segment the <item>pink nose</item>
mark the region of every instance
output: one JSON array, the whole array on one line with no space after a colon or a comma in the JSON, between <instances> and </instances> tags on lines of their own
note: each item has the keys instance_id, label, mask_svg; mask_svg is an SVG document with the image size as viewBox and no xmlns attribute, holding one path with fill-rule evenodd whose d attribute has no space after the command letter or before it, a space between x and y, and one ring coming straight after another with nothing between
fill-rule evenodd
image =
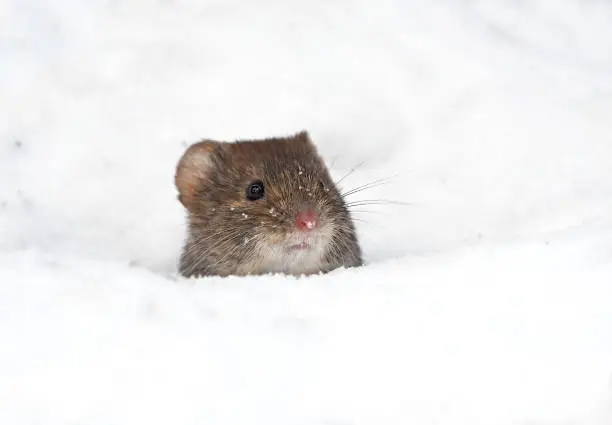
<instances>
[{"instance_id":1,"label":"pink nose","mask_svg":"<svg viewBox=\"0 0 612 425\"><path fill-rule=\"evenodd\" d=\"M317 226L318 216L316 212L309 210L305 210L299 212L296 217L296 225L300 230L307 231L313 230Z\"/></svg>"}]
</instances>

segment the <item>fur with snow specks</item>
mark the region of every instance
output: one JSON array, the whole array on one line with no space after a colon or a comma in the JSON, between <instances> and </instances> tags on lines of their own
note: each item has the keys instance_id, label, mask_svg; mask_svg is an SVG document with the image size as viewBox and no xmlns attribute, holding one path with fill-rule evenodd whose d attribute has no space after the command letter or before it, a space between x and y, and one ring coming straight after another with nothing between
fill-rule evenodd
<instances>
[{"instance_id":1,"label":"fur with snow specks","mask_svg":"<svg viewBox=\"0 0 612 425\"><path fill-rule=\"evenodd\" d=\"M301 132L291 137L225 143L209 140L204 140L189 147L177 165L176 182L180 200L188 212L188 235L180 260L180 273L185 276L228 275L243 275L276 272L297 275L331 271L336 268L362 265L361 253L353 223L344 201L333 182L308 133ZM305 208L315 209L320 217L318 227L308 232L301 232L295 226L296 213ZM256 179L264 182L265 194L263 198L255 201L246 200L245 188ZM302 250L291 249L292 244L306 242L310 248Z\"/></svg>"}]
</instances>

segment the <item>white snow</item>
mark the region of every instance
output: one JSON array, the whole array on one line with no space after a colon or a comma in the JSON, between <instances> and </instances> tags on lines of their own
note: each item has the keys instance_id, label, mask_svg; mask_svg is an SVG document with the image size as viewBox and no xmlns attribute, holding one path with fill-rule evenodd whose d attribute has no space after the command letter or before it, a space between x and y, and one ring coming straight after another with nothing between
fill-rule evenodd
<instances>
[{"instance_id":1,"label":"white snow","mask_svg":"<svg viewBox=\"0 0 612 425\"><path fill-rule=\"evenodd\" d=\"M381 424L458 425L609 425L612 421L612 3L603 0L463 1L454 0L216 1L161 0L147 1L6 0L0 4L0 424L214 424L377 425ZM394 175L389 183L351 196L355 200L383 199L409 203L361 206L355 215L368 265L301 279L277 275L246 278L178 279L175 266L184 233L184 216L173 186L174 166L188 143L204 138L227 140L281 135L307 128L338 178L365 160L341 185L346 189Z\"/></svg>"}]
</instances>

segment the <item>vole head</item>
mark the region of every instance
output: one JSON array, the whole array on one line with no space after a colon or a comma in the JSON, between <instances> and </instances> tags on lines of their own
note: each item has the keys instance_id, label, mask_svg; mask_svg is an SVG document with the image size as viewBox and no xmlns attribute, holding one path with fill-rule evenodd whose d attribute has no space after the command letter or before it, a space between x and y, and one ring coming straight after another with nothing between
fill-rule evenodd
<instances>
[{"instance_id":1,"label":"vole head","mask_svg":"<svg viewBox=\"0 0 612 425\"><path fill-rule=\"evenodd\" d=\"M348 266L360 264L360 253L349 213L323 162L306 132L301 132L291 137L229 143L206 140L191 146L184 154L177 167L176 180L180 201L189 212L189 236L181 262L181 271L184 275L203 274L253 274L269 272L281 272L297 274L325 271L344 265Z\"/></svg>"}]
</instances>

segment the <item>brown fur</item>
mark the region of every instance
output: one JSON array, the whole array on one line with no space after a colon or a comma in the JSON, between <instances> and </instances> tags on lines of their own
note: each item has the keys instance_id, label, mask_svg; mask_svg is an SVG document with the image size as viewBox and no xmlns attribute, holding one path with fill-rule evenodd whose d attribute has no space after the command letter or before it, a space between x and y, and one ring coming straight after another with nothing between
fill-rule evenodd
<instances>
[{"instance_id":1,"label":"brown fur","mask_svg":"<svg viewBox=\"0 0 612 425\"><path fill-rule=\"evenodd\" d=\"M301 208L314 208L319 213L319 221L333 231L329 242L316 266L280 268L282 272L294 274L325 272L340 267L362 265L361 253L351 218L344 202L307 132L302 132L290 137L225 143L206 140L189 147L178 164L175 181L179 192L179 199L188 212L188 236L181 256L180 271L183 276L203 275L258 274L277 270L269 270L268 251L260 249L267 244L281 247L288 234L295 231L295 216ZM253 180L262 180L265 185L265 197L255 201L246 200L245 190Z\"/></svg>"}]
</instances>

